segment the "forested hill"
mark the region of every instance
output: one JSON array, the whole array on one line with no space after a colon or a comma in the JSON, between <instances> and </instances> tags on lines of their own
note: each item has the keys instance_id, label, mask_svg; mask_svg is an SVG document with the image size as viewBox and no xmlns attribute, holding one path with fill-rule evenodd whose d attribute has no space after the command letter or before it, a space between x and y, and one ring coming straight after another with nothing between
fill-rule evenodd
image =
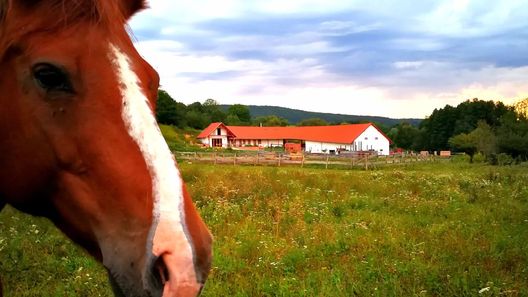
<instances>
[{"instance_id":1,"label":"forested hill","mask_svg":"<svg viewBox=\"0 0 528 297\"><path fill-rule=\"evenodd\" d=\"M422 119L397 119L375 116L370 116L350 115L326 113L313 112L274 106L262 106L248 105L250 112L253 117L274 115L288 120L289 124L296 124L303 120L314 118L319 118L331 123L354 122L366 121L373 122L377 122L389 126L393 126L401 122L407 122L414 126L418 126ZM223 110L227 110L231 105L219 105Z\"/></svg>"}]
</instances>

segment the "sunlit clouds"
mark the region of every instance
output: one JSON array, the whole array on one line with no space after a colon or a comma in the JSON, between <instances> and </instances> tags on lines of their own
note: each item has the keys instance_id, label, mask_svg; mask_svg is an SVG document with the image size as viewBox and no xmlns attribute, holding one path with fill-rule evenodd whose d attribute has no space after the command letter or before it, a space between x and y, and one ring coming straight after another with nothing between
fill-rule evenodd
<instances>
[{"instance_id":1,"label":"sunlit clouds","mask_svg":"<svg viewBox=\"0 0 528 297\"><path fill-rule=\"evenodd\" d=\"M444 1L439 3L408 1L389 2L296 0L291 1L184 1L152 0L150 9L136 16L131 23L139 52L160 72L162 85L176 100L188 103L213 98L224 104L236 103L262 105L275 105L312 111L397 117L426 117L434 109L448 104L455 105L464 100L476 97L487 100L502 100L508 103L528 96L528 3L524 1Z\"/></svg>"}]
</instances>

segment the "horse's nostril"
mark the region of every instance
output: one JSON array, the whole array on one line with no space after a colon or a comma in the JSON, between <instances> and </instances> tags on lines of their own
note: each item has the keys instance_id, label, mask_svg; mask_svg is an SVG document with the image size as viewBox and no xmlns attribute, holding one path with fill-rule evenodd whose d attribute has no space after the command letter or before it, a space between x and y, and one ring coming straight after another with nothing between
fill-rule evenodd
<instances>
[{"instance_id":1,"label":"horse's nostril","mask_svg":"<svg viewBox=\"0 0 528 297\"><path fill-rule=\"evenodd\" d=\"M167 267L163 259L163 257L158 257L154 265L154 274L162 287L166 284L165 283L169 281L169 272Z\"/></svg>"}]
</instances>

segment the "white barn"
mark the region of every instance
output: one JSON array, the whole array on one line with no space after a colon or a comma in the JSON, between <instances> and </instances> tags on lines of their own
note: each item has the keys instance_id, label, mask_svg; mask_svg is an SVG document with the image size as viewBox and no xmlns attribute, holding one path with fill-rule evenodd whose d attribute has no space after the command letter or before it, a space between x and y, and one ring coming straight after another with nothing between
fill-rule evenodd
<instances>
[{"instance_id":1,"label":"white barn","mask_svg":"<svg viewBox=\"0 0 528 297\"><path fill-rule=\"evenodd\" d=\"M210 147L241 147L245 146L268 147L284 146L287 142L300 142L305 152L314 153L325 153L330 154L345 151L366 151L375 152L380 155L388 155L390 151L390 146L391 140L372 123L326 126L290 127L261 127L239 126L227 126L222 123L213 123L201 132L198 138L203 144Z\"/></svg>"}]
</instances>

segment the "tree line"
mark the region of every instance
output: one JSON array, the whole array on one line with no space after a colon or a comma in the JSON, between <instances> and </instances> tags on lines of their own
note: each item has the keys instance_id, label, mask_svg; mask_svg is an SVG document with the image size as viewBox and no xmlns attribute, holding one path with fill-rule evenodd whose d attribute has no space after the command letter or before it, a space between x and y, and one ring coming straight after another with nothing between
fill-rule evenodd
<instances>
[{"instance_id":1,"label":"tree line","mask_svg":"<svg viewBox=\"0 0 528 297\"><path fill-rule=\"evenodd\" d=\"M417 127L402 123L395 126L389 131L388 135L394 142L396 146L417 151L425 150L431 151L451 150L468 153L472 162L474 154L481 153L489 162L496 163L498 158L506 156L519 160L528 160L528 120L526 109L528 98L512 106L507 106L500 102L486 101L475 99L465 101L454 107L447 105L443 108L437 109Z\"/></svg>"},{"instance_id":2,"label":"tree line","mask_svg":"<svg viewBox=\"0 0 528 297\"><path fill-rule=\"evenodd\" d=\"M452 150L467 153L472 158L477 153L481 153L493 163L501 153L507 155L514 159L528 160L528 98L512 106L507 106L500 102L486 101L475 99L465 101L455 107L447 105L443 108L434 110L431 115L422 121L418 126L405 122L390 126L379 123L375 123L393 142L392 147L418 151L431 151ZM196 129L203 129L213 122L222 122L228 125L279 126L287 126L291 125L286 119L273 115L266 116L252 117L248 107L240 104L231 105L227 110L223 110L215 100L207 99L203 103L197 102L187 105L176 101L166 92L160 89L156 111L158 122L183 128L188 127ZM297 122L297 126L312 126L338 124L359 123L353 121L338 123L330 123L318 117Z\"/></svg>"},{"instance_id":3,"label":"tree line","mask_svg":"<svg viewBox=\"0 0 528 297\"><path fill-rule=\"evenodd\" d=\"M171 125L181 128L189 127L195 129L203 129L213 122L222 122L227 125L238 126L264 126L268 127L279 126L287 126L291 125L287 119L274 115L252 117L248 107L241 104L235 104L224 110L221 107L214 99L208 99L203 102L195 102L188 105L175 101L165 90L159 90L156 111L156 116L159 123ZM334 124L319 118L312 118L303 120L296 124L302 126L316 126Z\"/></svg>"}]
</instances>

